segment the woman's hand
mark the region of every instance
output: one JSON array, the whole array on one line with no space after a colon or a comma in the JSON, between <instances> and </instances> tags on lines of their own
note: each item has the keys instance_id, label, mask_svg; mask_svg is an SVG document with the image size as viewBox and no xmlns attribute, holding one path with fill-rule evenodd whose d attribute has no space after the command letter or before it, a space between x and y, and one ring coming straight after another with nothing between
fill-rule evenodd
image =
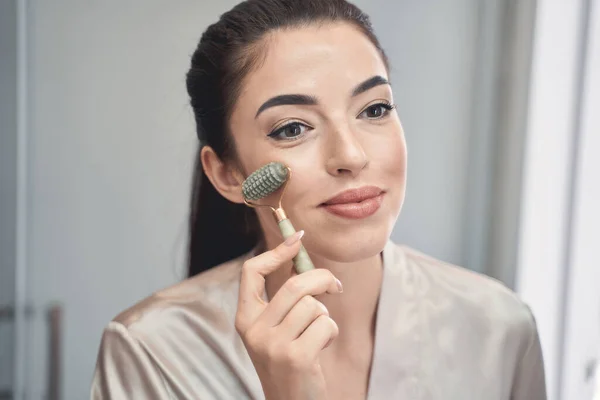
<instances>
[{"instance_id":1,"label":"woman's hand","mask_svg":"<svg viewBox=\"0 0 600 400\"><path fill-rule=\"evenodd\" d=\"M265 276L291 261L298 252L303 231L299 231L277 247L246 261L243 266L236 319L236 329L242 339L260 379L266 399L271 400L319 400L327 398L325 381L319 362L319 354L338 336L338 327L330 317L327 308L312 296L326 293L336 294L341 292L341 284L328 269L316 269L292 277L283 285L270 302L266 303L262 298L265 290Z\"/></svg>"}]
</instances>

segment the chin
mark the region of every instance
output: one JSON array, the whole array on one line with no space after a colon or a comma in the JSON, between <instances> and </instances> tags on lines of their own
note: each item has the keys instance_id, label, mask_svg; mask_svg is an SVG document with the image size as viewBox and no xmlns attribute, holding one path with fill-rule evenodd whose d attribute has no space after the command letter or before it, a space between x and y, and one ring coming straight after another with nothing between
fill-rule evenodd
<instances>
[{"instance_id":1,"label":"chin","mask_svg":"<svg viewBox=\"0 0 600 400\"><path fill-rule=\"evenodd\" d=\"M316 212L302 212L297 214L297 229L306 229L306 234L302 240L304 246L311 255L336 262L345 263L356 262L370 258L382 252L389 239L402 207L404 196L390 196L384 203L378 213L361 220L342 219L326 214L321 209ZM296 214L290 217L295 218Z\"/></svg>"},{"instance_id":2,"label":"chin","mask_svg":"<svg viewBox=\"0 0 600 400\"><path fill-rule=\"evenodd\" d=\"M358 229L347 230L338 232L317 232L314 230L309 234L307 230L307 235L303 240L303 244L309 253L333 261L343 263L348 263L357 262L374 256L380 253L384 248L390 237L393 224L379 224L372 227L365 226Z\"/></svg>"}]
</instances>

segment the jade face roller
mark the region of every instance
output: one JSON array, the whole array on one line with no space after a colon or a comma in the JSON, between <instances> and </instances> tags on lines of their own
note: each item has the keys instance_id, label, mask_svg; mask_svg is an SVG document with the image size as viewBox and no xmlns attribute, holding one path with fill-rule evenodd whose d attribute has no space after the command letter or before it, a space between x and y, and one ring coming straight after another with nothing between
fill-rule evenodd
<instances>
[{"instance_id":1,"label":"jade face roller","mask_svg":"<svg viewBox=\"0 0 600 400\"><path fill-rule=\"evenodd\" d=\"M242 193L246 204L251 207L270 207L284 238L287 238L296 232L291 222L286 215L281 205L281 200L283 197L288 182L291 176L291 169L280 162L272 162L267 164L255 171L242 182ZM315 268L303 245L293 260L294 266L298 274L302 273ZM267 205L262 205L249 202L251 201L258 201L270 195L283 186L283 189L278 204L277 208Z\"/></svg>"}]
</instances>

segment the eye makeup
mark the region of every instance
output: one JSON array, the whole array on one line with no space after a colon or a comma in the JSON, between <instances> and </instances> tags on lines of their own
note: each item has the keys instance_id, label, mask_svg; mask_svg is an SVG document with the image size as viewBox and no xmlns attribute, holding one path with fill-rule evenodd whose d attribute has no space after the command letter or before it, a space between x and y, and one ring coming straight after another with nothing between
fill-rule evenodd
<instances>
[{"instance_id":1,"label":"eye makeup","mask_svg":"<svg viewBox=\"0 0 600 400\"><path fill-rule=\"evenodd\" d=\"M314 128L298 120L293 120L272 130L267 136L278 141L292 141L297 140L304 136L306 133ZM357 119L364 115L364 118L371 120L379 120L388 116L391 110L395 109L396 105L386 101L381 101L371 104L361 111L357 116Z\"/></svg>"}]
</instances>

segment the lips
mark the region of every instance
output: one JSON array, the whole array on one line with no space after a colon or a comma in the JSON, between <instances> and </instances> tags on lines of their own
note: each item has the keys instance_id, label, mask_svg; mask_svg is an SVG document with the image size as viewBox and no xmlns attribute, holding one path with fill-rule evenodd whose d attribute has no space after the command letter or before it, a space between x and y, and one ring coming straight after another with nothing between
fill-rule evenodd
<instances>
[{"instance_id":1,"label":"lips","mask_svg":"<svg viewBox=\"0 0 600 400\"><path fill-rule=\"evenodd\" d=\"M323 203L325 205L345 204L350 203L359 203L365 200L370 199L376 197L381 194L383 190L375 186L367 186L359 188L348 190L341 193Z\"/></svg>"},{"instance_id":2,"label":"lips","mask_svg":"<svg viewBox=\"0 0 600 400\"><path fill-rule=\"evenodd\" d=\"M356 219L365 218L375 213L380 208L385 192L376 186L366 186L359 188L345 191L328 200L321 205L323 209L338 216L351 219Z\"/></svg>"}]
</instances>

